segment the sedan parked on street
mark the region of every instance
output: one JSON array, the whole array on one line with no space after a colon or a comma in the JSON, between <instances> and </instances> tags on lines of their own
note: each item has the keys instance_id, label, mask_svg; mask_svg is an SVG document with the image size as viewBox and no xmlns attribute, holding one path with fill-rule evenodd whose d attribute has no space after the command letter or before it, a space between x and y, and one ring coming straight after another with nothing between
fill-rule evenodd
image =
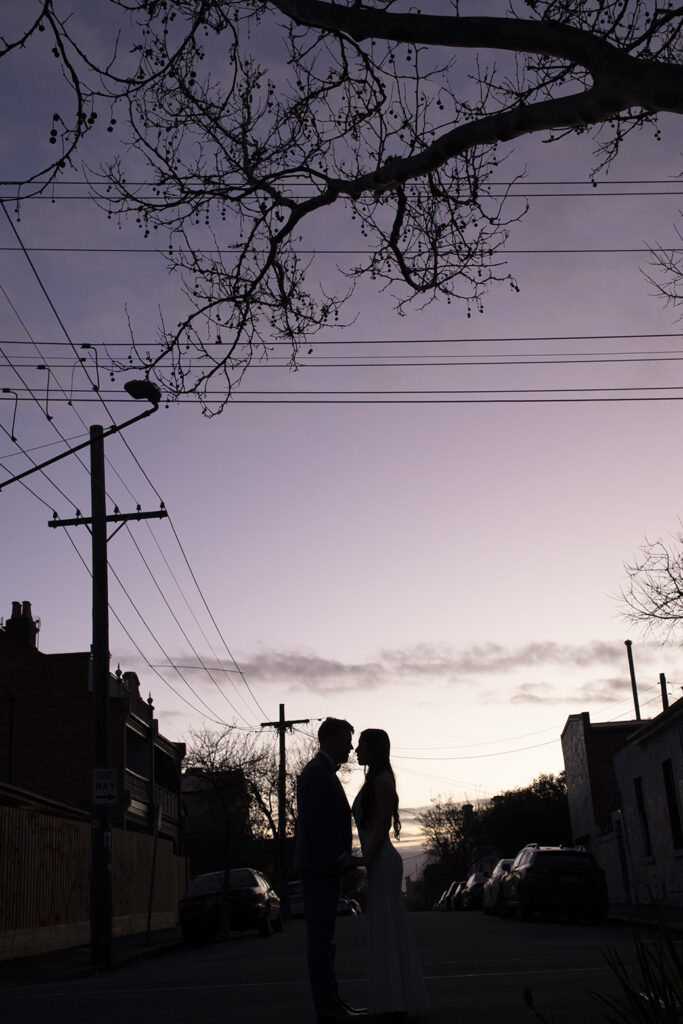
<instances>
[{"instance_id":1,"label":"sedan parked on street","mask_svg":"<svg viewBox=\"0 0 683 1024\"><path fill-rule=\"evenodd\" d=\"M460 883L457 880L452 882L448 889L444 891L439 899L434 906L434 909L440 912L449 912L452 908L451 903L451 899Z\"/></svg>"},{"instance_id":2,"label":"sedan parked on street","mask_svg":"<svg viewBox=\"0 0 683 1024\"><path fill-rule=\"evenodd\" d=\"M448 900L449 905L447 909L454 911L462 910L463 908L462 900L464 891L467 884L467 879L454 883L449 891L451 894Z\"/></svg>"},{"instance_id":3,"label":"sedan parked on street","mask_svg":"<svg viewBox=\"0 0 683 1024\"><path fill-rule=\"evenodd\" d=\"M514 912L520 920L529 920L534 913L551 914L588 918L595 921L603 921L607 913L607 892L605 876L592 854L581 848L561 847L547 847L531 844L520 851L508 872L502 878L500 888L502 898L501 912L504 917Z\"/></svg>"},{"instance_id":4,"label":"sedan parked on street","mask_svg":"<svg viewBox=\"0 0 683 1024\"><path fill-rule=\"evenodd\" d=\"M189 944L211 940L230 930L244 930L255 929L262 935L267 935L273 930L282 931L282 922L279 898L264 875L252 868L234 868L229 871L229 886L226 898L224 891L225 871L212 872L194 877L179 905L179 921L185 942Z\"/></svg>"},{"instance_id":5,"label":"sedan parked on street","mask_svg":"<svg viewBox=\"0 0 683 1024\"><path fill-rule=\"evenodd\" d=\"M509 870L513 863L513 858L499 860L492 873L487 879L483 887L482 909L485 914L496 914L500 912L499 900L500 898L500 886L503 875Z\"/></svg>"},{"instance_id":6,"label":"sedan parked on street","mask_svg":"<svg viewBox=\"0 0 683 1024\"><path fill-rule=\"evenodd\" d=\"M482 905L483 893L483 889L488 877L486 873L476 872L469 877L461 895L461 904L463 910L480 909Z\"/></svg>"}]
</instances>

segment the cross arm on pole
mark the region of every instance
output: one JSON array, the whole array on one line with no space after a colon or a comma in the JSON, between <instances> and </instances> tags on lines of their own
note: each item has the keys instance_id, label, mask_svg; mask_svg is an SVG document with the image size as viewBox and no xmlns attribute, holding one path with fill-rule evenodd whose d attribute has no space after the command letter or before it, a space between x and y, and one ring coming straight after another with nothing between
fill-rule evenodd
<instances>
[{"instance_id":1,"label":"cross arm on pole","mask_svg":"<svg viewBox=\"0 0 683 1024\"><path fill-rule=\"evenodd\" d=\"M164 509L147 512L137 511L133 513L123 513L117 512L104 517L104 522L117 522L122 525L126 522L133 520L138 520L158 518L163 518L168 516L168 512ZM92 525L93 518L80 516L70 519L58 519L55 514L52 520L48 522L48 526L52 528L82 525Z\"/></svg>"},{"instance_id":2,"label":"cross arm on pole","mask_svg":"<svg viewBox=\"0 0 683 1024\"><path fill-rule=\"evenodd\" d=\"M291 731L294 725L301 724L306 724L310 723L311 719L303 719L299 720L294 720L267 722L261 723L261 728L272 727L279 729L284 728Z\"/></svg>"}]
</instances>

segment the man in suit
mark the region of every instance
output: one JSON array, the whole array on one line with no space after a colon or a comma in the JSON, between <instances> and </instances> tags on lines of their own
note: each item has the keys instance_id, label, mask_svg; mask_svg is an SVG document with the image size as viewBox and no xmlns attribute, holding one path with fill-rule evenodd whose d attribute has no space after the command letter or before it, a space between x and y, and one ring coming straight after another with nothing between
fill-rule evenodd
<instances>
[{"instance_id":1,"label":"man in suit","mask_svg":"<svg viewBox=\"0 0 683 1024\"><path fill-rule=\"evenodd\" d=\"M297 784L297 798L298 810L294 865L301 877L307 940L307 960L312 996L319 1024L338 1024L361 1020L368 1012L352 1008L340 998L334 971L336 914L342 873L353 867L351 812L346 796L336 773L341 764L346 762L352 747L353 727L344 719L326 718L318 730L320 750L301 772Z\"/></svg>"}]
</instances>

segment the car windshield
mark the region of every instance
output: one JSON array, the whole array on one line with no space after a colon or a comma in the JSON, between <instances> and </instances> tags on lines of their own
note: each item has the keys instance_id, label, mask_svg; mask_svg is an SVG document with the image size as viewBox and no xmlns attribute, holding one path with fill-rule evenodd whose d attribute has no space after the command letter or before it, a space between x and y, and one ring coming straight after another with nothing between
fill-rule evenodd
<instances>
[{"instance_id":1,"label":"car windshield","mask_svg":"<svg viewBox=\"0 0 683 1024\"><path fill-rule=\"evenodd\" d=\"M220 871L201 875L191 881L186 893L187 897L202 895L212 892L220 891L223 887L224 872Z\"/></svg>"},{"instance_id":2,"label":"car windshield","mask_svg":"<svg viewBox=\"0 0 683 1024\"><path fill-rule=\"evenodd\" d=\"M557 850L559 851L543 851L538 853L535 860L535 864L540 867L546 867L556 869L585 869L593 866L593 861L591 855L579 852Z\"/></svg>"},{"instance_id":3,"label":"car windshield","mask_svg":"<svg viewBox=\"0 0 683 1024\"><path fill-rule=\"evenodd\" d=\"M250 869L242 868L230 870L229 884L231 889L253 887L258 885L258 881L253 873Z\"/></svg>"},{"instance_id":4,"label":"car windshield","mask_svg":"<svg viewBox=\"0 0 683 1024\"><path fill-rule=\"evenodd\" d=\"M197 876L190 884L186 893L186 897L193 897L223 890L224 880L224 871L217 871ZM257 883L251 869L239 868L230 870L229 879L229 885L231 889L254 887Z\"/></svg>"}]
</instances>

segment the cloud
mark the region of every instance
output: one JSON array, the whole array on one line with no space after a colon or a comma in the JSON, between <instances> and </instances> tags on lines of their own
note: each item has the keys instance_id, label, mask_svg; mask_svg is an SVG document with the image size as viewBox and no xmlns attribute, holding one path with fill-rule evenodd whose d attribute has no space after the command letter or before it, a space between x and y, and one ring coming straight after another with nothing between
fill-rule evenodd
<instances>
[{"instance_id":1,"label":"cloud","mask_svg":"<svg viewBox=\"0 0 683 1024\"><path fill-rule=\"evenodd\" d=\"M426 643L404 648L383 649L370 660L354 661L325 657L315 651L265 649L240 660L240 669L250 684L291 688L321 694L375 690L385 687L434 685L445 688L473 686L477 681L495 683L495 690L480 685L479 693L482 700L501 700L500 677L505 678L505 697L514 703L559 704L567 700L610 701L626 697L630 683L625 649L620 642L594 640L584 644L570 644L553 641L542 641L518 646L504 645L493 642L457 649L446 644ZM231 661L220 665L213 656L204 660L204 669L193 656L180 652L174 661L197 691L218 685L230 696L232 682L241 687L241 681ZM654 663L660 649L655 645L641 644L638 649L638 667ZM131 658L126 667L145 671L138 658ZM605 668L613 670L605 676ZM530 677L520 682L524 674Z\"/></svg>"},{"instance_id":2,"label":"cloud","mask_svg":"<svg viewBox=\"0 0 683 1024\"><path fill-rule=\"evenodd\" d=\"M324 658L312 652L265 651L241 663L241 667L246 677L260 683L288 683L304 689L313 689L321 693L336 691L341 687L360 688L375 688L388 682L387 667L379 662L348 663L335 659Z\"/></svg>"},{"instance_id":3,"label":"cloud","mask_svg":"<svg viewBox=\"0 0 683 1024\"><path fill-rule=\"evenodd\" d=\"M556 704L566 704L569 699L575 702L614 702L622 700L630 694L630 682L626 676L587 681L578 686L567 687L543 682L523 683L512 690L509 697L511 703Z\"/></svg>"},{"instance_id":4,"label":"cloud","mask_svg":"<svg viewBox=\"0 0 683 1024\"><path fill-rule=\"evenodd\" d=\"M459 652L454 652L445 646L429 645L419 645L411 649L383 652L384 659L398 673L442 675L448 673L458 675L485 675L520 669L552 665L585 668L599 663L614 665L627 663L623 647L612 642L595 640L585 644L563 644L552 641L537 642L516 647L508 647L494 643L476 645Z\"/></svg>"}]
</instances>

